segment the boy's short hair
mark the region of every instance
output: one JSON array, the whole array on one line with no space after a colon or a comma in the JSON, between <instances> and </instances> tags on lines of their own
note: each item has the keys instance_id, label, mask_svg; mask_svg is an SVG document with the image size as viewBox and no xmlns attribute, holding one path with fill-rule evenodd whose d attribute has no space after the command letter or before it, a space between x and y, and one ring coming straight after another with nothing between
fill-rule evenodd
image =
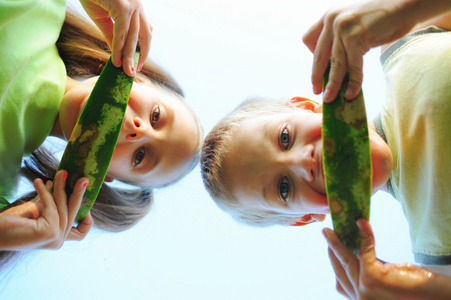
<instances>
[{"instance_id":1,"label":"boy's short hair","mask_svg":"<svg viewBox=\"0 0 451 300\"><path fill-rule=\"evenodd\" d=\"M253 208L243 205L239 199L233 194L223 173L223 164L225 155L229 152L230 141L232 140L237 129L241 128L242 123L247 120L258 118L264 116L269 116L285 112L292 112L295 107L290 105L288 99L281 99L277 100L264 98L250 98L246 100L220 121L215 126L206 137L204 141L201 157L201 169L203 181L206 188L210 195L218 206L224 211L230 214L233 218L239 222L258 227L264 227L277 224L282 225L289 225L297 222L302 215L286 214Z\"/></svg>"}]
</instances>

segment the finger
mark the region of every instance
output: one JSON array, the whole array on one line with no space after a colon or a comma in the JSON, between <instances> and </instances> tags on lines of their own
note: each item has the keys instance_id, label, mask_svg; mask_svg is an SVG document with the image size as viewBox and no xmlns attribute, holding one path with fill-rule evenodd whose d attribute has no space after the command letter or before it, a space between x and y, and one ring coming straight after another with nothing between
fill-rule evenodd
<instances>
[{"instance_id":1,"label":"finger","mask_svg":"<svg viewBox=\"0 0 451 300\"><path fill-rule=\"evenodd\" d=\"M329 246L328 251L328 253L331 264L335 273L336 277L337 290L344 295L349 297L354 294L354 287L347 275L345 270L331 248Z\"/></svg>"},{"instance_id":2,"label":"finger","mask_svg":"<svg viewBox=\"0 0 451 300\"><path fill-rule=\"evenodd\" d=\"M329 59L331 55L332 40L333 40L332 34L330 30L324 29L321 34L318 40L318 43L315 49L314 54L312 73L312 78L313 92L316 94L320 94L323 90L323 82L324 74L327 68Z\"/></svg>"},{"instance_id":3,"label":"finger","mask_svg":"<svg viewBox=\"0 0 451 300\"><path fill-rule=\"evenodd\" d=\"M136 10L133 14L130 21L129 31L128 32L126 41L123 50L123 68L125 73L130 76L135 76L136 72L134 65L134 54L136 50L136 46L138 41L139 29L140 25L139 24L139 10Z\"/></svg>"},{"instance_id":4,"label":"finger","mask_svg":"<svg viewBox=\"0 0 451 300\"><path fill-rule=\"evenodd\" d=\"M119 66L123 65L123 49L126 41L130 23L130 19L127 14L121 14L116 18L114 18L113 36L112 49L112 59L116 62L115 66L119 67Z\"/></svg>"},{"instance_id":5,"label":"finger","mask_svg":"<svg viewBox=\"0 0 451 300\"><path fill-rule=\"evenodd\" d=\"M322 17L322 18L310 27L305 33L302 38L303 42L308 48L313 54L315 50L316 49L318 40L323 29L324 25L324 17Z\"/></svg>"},{"instance_id":6,"label":"finger","mask_svg":"<svg viewBox=\"0 0 451 300\"><path fill-rule=\"evenodd\" d=\"M313 93L317 95L323 91L323 86L324 74L326 71L329 60L331 53L330 49L332 44L332 42L329 38L325 37L320 37L320 41L319 43L323 44L327 41L329 43L325 46L317 46L314 53L313 58L312 77ZM321 35L326 36L327 34L323 32Z\"/></svg>"},{"instance_id":7,"label":"finger","mask_svg":"<svg viewBox=\"0 0 451 300\"><path fill-rule=\"evenodd\" d=\"M50 180L49 180L45 183L45 187L48 192L50 192L53 185L53 182Z\"/></svg>"},{"instance_id":8,"label":"finger","mask_svg":"<svg viewBox=\"0 0 451 300\"><path fill-rule=\"evenodd\" d=\"M67 172L65 170L61 170L56 173L55 179L53 195L54 201L56 205L59 217L59 227L60 233L64 233L66 231L66 227L68 215L68 210L66 190L65 189L67 176Z\"/></svg>"},{"instance_id":9,"label":"finger","mask_svg":"<svg viewBox=\"0 0 451 300\"><path fill-rule=\"evenodd\" d=\"M363 80L363 54L348 54L347 58L348 64L349 76L349 80L347 88L344 95L346 99L350 100L355 99L358 95L360 91Z\"/></svg>"},{"instance_id":10,"label":"finger","mask_svg":"<svg viewBox=\"0 0 451 300\"><path fill-rule=\"evenodd\" d=\"M48 187L51 186L51 181L47 182L48 186L43 185L45 184L40 179L34 180L34 185L39 197L37 201L42 206L42 210L41 217L35 220L36 226L33 238L41 244L46 248L54 242L59 236L59 217L57 204L55 203L53 195L49 192Z\"/></svg>"},{"instance_id":11,"label":"finger","mask_svg":"<svg viewBox=\"0 0 451 300\"><path fill-rule=\"evenodd\" d=\"M336 282L336 289L338 292L339 293L347 298L350 298L350 295L348 295L341 285L339 281L337 279Z\"/></svg>"},{"instance_id":12,"label":"finger","mask_svg":"<svg viewBox=\"0 0 451 300\"><path fill-rule=\"evenodd\" d=\"M140 14L139 20L140 20L139 34L140 54L137 71L140 71L146 60L149 54L150 50L152 34L152 30L153 30L152 26L148 21L143 9L141 9Z\"/></svg>"},{"instance_id":13,"label":"finger","mask_svg":"<svg viewBox=\"0 0 451 300\"><path fill-rule=\"evenodd\" d=\"M75 240L80 241L84 239L87 235L93 226L94 222L93 217L92 219L91 213L88 213L87 217L75 228L75 227L72 228L69 233L66 239L69 240Z\"/></svg>"},{"instance_id":14,"label":"finger","mask_svg":"<svg viewBox=\"0 0 451 300\"><path fill-rule=\"evenodd\" d=\"M341 87L345 73L346 73L347 63L345 52L345 50L341 41L337 36L333 43L331 57L331 64L328 82L325 91L323 95L323 102L329 103L335 100Z\"/></svg>"},{"instance_id":15,"label":"finger","mask_svg":"<svg viewBox=\"0 0 451 300\"><path fill-rule=\"evenodd\" d=\"M68 204L68 217L65 229L64 235L64 239L66 239L69 233L72 229L77 213L82 203L84 193L85 193L87 185L88 185L89 181L86 177L78 179L75 185L72 193L69 197Z\"/></svg>"},{"instance_id":16,"label":"finger","mask_svg":"<svg viewBox=\"0 0 451 300\"><path fill-rule=\"evenodd\" d=\"M360 41L364 38L348 38L343 41L345 50L347 49L346 53L347 67L349 74L349 80L348 85L346 91L344 95L346 99L351 100L357 97L360 91L363 80L363 56L369 49Z\"/></svg>"},{"instance_id":17,"label":"finger","mask_svg":"<svg viewBox=\"0 0 451 300\"><path fill-rule=\"evenodd\" d=\"M361 245L359 253L361 262L363 267L364 268L375 263L377 259L375 252L375 247L374 236L370 225L367 220L362 218L357 221L357 225L360 229L361 241Z\"/></svg>"},{"instance_id":18,"label":"finger","mask_svg":"<svg viewBox=\"0 0 451 300\"><path fill-rule=\"evenodd\" d=\"M352 251L343 244L335 232L329 229L323 229L324 236L325 236L329 246L334 253L334 254L339 261L343 268L346 272L347 276L354 286L358 286L359 277L360 273L360 268L359 259L354 255Z\"/></svg>"},{"instance_id":19,"label":"finger","mask_svg":"<svg viewBox=\"0 0 451 300\"><path fill-rule=\"evenodd\" d=\"M34 182L34 187L38 195L33 201L38 204L42 207L41 216L42 218L48 222L49 222L55 218L57 218L57 208L52 196L48 191L46 187L41 179L35 179Z\"/></svg>"}]
</instances>

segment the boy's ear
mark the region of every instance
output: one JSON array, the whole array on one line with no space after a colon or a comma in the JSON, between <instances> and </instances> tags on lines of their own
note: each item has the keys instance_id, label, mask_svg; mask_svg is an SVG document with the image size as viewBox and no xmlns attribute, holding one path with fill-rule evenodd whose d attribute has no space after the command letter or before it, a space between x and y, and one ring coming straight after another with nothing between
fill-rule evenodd
<instances>
[{"instance_id":1,"label":"boy's ear","mask_svg":"<svg viewBox=\"0 0 451 300\"><path fill-rule=\"evenodd\" d=\"M325 214L308 214L303 216L302 216L299 221L290 224L290 226L302 226L316 222L323 222L326 216Z\"/></svg>"},{"instance_id":2,"label":"boy's ear","mask_svg":"<svg viewBox=\"0 0 451 300\"><path fill-rule=\"evenodd\" d=\"M322 103L319 103L315 101L304 97L296 96L288 100L289 105L290 105L294 107L303 109L311 111L317 113L321 113L322 111Z\"/></svg>"},{"instance_id":3,"label":"boy's ear","mask_svg":"<svg viewBox=\"0 0 451 300\"><path fill-rule=\"evenodd\" d=\"M114 179L114 177L107 175L106 174L104 181L105 182L112 182Z\"/></svg>"}]
</instances>

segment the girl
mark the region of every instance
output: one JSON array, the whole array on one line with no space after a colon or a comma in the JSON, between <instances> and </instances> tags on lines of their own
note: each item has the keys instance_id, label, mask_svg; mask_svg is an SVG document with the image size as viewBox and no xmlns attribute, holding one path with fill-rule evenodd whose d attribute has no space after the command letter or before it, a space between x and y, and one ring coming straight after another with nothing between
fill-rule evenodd
<instances>
[{"instance_id":1,"label":"girl","mask_svg":"<svg viewBox=\"0 0 451 300\"><path fill-rule=\"evenodd\" d=\"M140 2L132 1L125 7L121 7L121 1L81 1L87 12L105 33L108 44L97 27L78 16L65 12L65 1L48 0L29 3L0 3L0 47L5 61L0 68L0 86L2 95L0 106L0 195L2 203L11 202L19 175L33 181L36 192L25 196L0 211L0 249L13 251L26 249L49 248L60 248L66 239L80 240L86 236L95 221L97 227L110 231L122 231L136 224L149 211L152 201L152 188L166 186L177 181L185 175L197 164L202 136L202 130L194 113L184 101L181 89L169 75L146 57L150 43L150 28L140 7ZM101 70L110 56L115 64L122 65L128 75L136 75L120 136L110 166L106 181L116 179L140 187L134 190L117 189L104 184L90 215L77 228L71 227L88 182L86 178L80 178L72 195L66 195L64 191L66 172L62 170L55 174L58 163L45 148L39 146L48 135L68 139ZM114 31L121 37L127 36L128 43L118 44L117 34L113 35L113 22L104 22L108 13L115 18L115 26L125 26L122 16L132 16L129 21L130 31L125 33L115 27ZM144 43L139 64L139 74L134 70L129 59L133 54L138 36ZM21 170L22 155L32 153ZM3 251L4 259L14 256L14 252ZM48 192L54 177L55 183L53 196Z\"/></svg>"}]
</instances>

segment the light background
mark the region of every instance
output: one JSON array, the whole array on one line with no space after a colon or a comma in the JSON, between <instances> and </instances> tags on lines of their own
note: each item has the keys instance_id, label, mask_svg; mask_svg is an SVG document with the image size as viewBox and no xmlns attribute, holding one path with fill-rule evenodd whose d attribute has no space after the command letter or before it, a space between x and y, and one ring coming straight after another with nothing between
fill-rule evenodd
<instances>
[{"instance_id":1,"label":"light background","mask_svg":"<svg viewBox=\"0 0 451 300\"><path fill-rule=\"evenodd\" d=\"M321 228L331 227L330 216L322 223L298 228L278 227L259 229L238 224L216 207L204 190L198 167L175 186L156 191L156 200L152 212L135 227L123 233L111 234L93 230L83 242L68 242L59 251L37 251L22 261L13 271L0 277L0 299L200 299L266 300L279 299L343 299L335 290L335 276L328 260L326 243L321 234ZM188 101L197 112L207 134L217 121L249 96L261 96L278 98L296 95L306 96L320 101L321 97L312 95L310 81L312 56L301 40L302 34L329 8L355 2L343 0L313 1L265 0L142 0L154 29L150 56L167 69L183 87ZM378 193L372 198L371 221L376 237L376 250L379 258L391 262L413 262L407 226L398 203L385 193ZM364 56L364 89L369 119L375 116L383 100L384 86L377 47ZM78 1L68 0L78 6Z\"/></svg>"}]
</instances>

